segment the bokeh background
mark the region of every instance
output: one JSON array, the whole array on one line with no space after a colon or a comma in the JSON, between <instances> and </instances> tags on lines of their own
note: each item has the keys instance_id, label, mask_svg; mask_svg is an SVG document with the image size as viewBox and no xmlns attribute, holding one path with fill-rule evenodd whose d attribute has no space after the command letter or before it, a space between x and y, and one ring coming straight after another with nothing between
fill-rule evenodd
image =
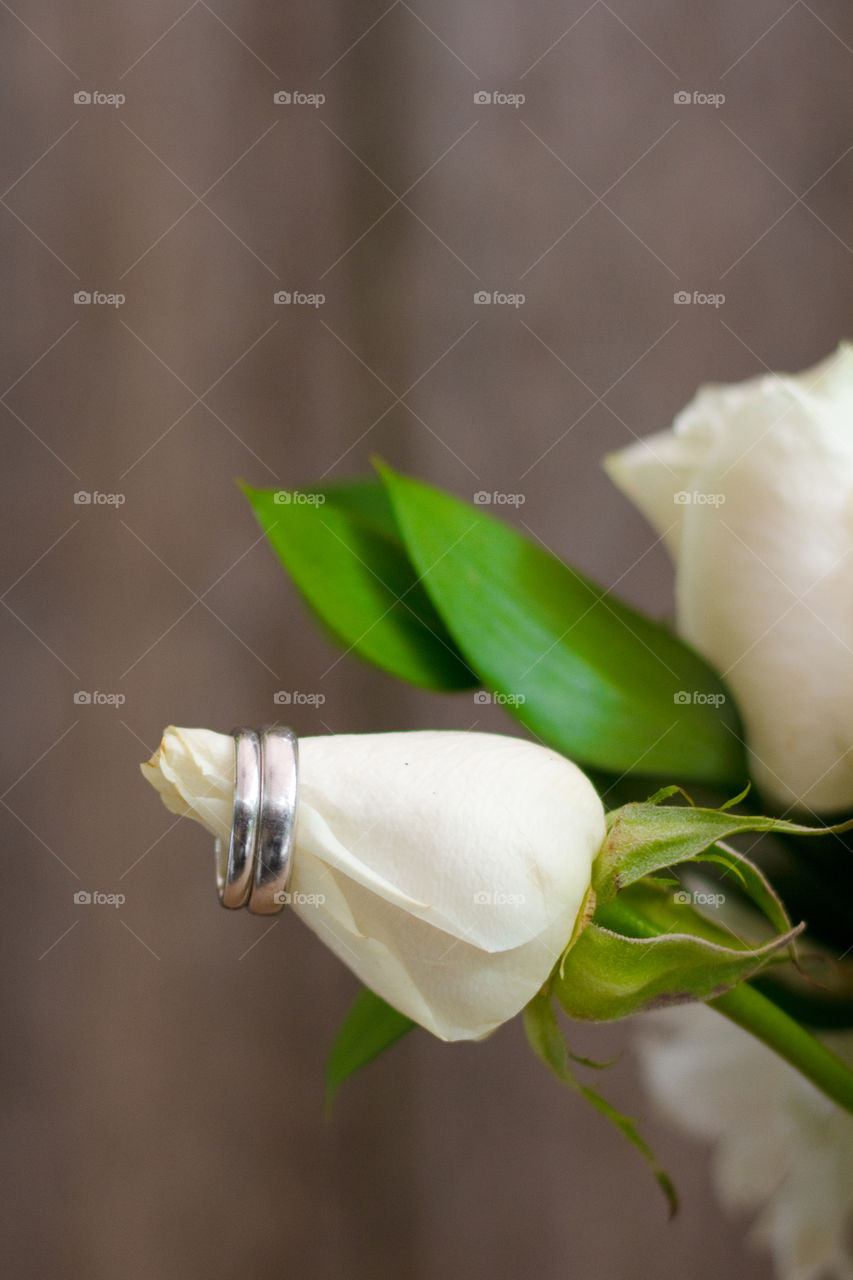
<instances>
[{"instance_id":1,"label":"bokeh background","mask_svg":"<svg viewBox=\"0 0 853 1280\"><path fill-rule=\"evenodd\" d=\"M2 363L3 565L0 629L6 683L2 752L3 1251L15 1276L95 1280L215 1277L537 1277L770 1276L768 1262L747 1247L747 1223L725 1219L713 1201L704 1151L649 1116L630 1053L634 1025L581 1030L576 1047L602 1057L625 1050L605 1082L612 1099L635 1116L681 1186L684 1211L672 1225L640 1159L606 1124L545 1074L512 1024L483 1044L446 1047L417 1032L347 1087L331 1123L322 1119L323 1058L357 984L295 918L267 922L218 908L207 835L166 814L137 771L168 722L219 728L276 717L275 691L291 692L290 720L300 734L431 726L519 731L499 709L411 690L339 653L317 630L258 530L234 479L287 488L367 473L373 454L470 499L477 492L517 496L500 513L629 600L663 617L670 608L671 571L652 534L602 476L600 455L668 424L700 383L808 366L848 332L853 282L853 18L843 1L573 0L285 4L261 0L103 0L73 7L50 0L0 2L5 126L0 222L6 270ZM124 894L121 908L74 903L79 891ZM124 698L79 703L80 691ZM475 303L479 290L514 300ZM113 299L75 303L78 291Z\"/></svg>"}]
</instances>

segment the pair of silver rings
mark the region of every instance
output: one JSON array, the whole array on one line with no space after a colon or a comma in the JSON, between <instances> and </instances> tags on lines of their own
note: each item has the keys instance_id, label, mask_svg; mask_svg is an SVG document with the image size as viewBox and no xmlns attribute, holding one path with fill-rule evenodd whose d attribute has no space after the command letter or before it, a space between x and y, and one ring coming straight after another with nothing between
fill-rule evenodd
<instances>
[{"instance_id":1,"label":"pair of silver rings","mask_svg":"<svg viewBox=\"0 0 853 1280\"><path fill-rule=\"evenodd\" d=\"M251 913L268 915L280 912L290 898L287 889L291 868L298 785L298 751L296 735L287 727L270 726L258 731L242 728L232 730L235 746L235 778L232 826L227 851L223 840L215 840L217 890L221 904L230 910L247 906Z\"/></svg>"}]
</instances>

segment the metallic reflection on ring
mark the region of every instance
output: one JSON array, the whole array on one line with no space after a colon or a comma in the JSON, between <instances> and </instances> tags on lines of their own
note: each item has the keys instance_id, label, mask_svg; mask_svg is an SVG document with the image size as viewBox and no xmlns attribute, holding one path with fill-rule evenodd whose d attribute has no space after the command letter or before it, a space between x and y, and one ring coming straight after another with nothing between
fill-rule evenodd
<instances>
[{"instance_id":1,"label":"metallic reflection on ring","mask_svg":"<svg viewBox=\"0 0 853 1280\"><path fill-rule=\"evenodd\" d=\"M261 798L254 875L248 906L251 913L267 915L279 912L285 904L291 865L297 798L298 748L296 736L290 728L274 726L263 729L261 737Z\"/></svg>"},{"instance_id":2,"label":"metallic reflection on ring","mask_svg":"<svg viewBox=\"0 0 853 1280\"><path fill-rule=\"evenodd\" d=\"M215 843L217 886L222 905L230 909L240 908L246 904L250 894L255 855L261 784L260 758L261 754L260 741L257 732L247 729L236 729L231 732L235 742L235 781L232 825L227 855L224 850L224 843L218 839Z\"/></svg>"},{"instance_id":3,"label":"metallic reflection on ring","mask_svg":"<svg viewBox=\"0 0 853 1280\"><path fill-rule=\"evenodd\" d=\"M291 867L297 798L298 746L295 734L287 727L269 726L259 733L250 729L240 728L232 730L235 746L235 777L232 825L227 850L223 841L215 839L217 889L221 904L230 909L247 906L252 913L266 915L278 913L287 902L287 888Z\"/></svg>"}]
</instances>

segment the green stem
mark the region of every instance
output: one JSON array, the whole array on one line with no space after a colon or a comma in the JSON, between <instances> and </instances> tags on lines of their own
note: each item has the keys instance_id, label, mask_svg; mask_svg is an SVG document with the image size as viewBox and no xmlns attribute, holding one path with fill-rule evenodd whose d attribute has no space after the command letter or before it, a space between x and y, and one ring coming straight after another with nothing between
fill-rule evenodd
<instances>
[{"instance_id":1,"label":"green stem","mask_svg":"<svg viewBox=\"0 0 853 1280\"><path fill-rule=\"evenodd\" d=\"M759 991L744 981L723 995L708 1001L708 1005L751 1033L799 1071L827 1096L853 1115L853 1071L819 1040ZM648 938L659 936L660 930L633 908L621 903L618 898L598 909L596 920L604 926L631 937Z\"/></svg>"}]
</instances>

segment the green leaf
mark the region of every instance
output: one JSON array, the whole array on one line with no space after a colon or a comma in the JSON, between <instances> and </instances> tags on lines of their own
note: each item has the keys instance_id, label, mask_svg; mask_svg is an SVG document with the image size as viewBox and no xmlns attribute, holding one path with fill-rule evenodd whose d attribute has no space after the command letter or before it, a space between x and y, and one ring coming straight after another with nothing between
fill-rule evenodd
<instances>
[{"instance_id":1,"label":"green leaf","mask_svg":"<svg viewBox=\"0 0 853 1280\"><path fill-rule=\"evenodd\" d=\"M403 541L426 589L468 664L482 677L483 683L505 697L508 710L545 742L577 760L611 772L665 773L712 783L742 785L747 769L739 740L735 708L714 672L671 632L628 607L509 526L454 497L380 466Z\"/></svg>"},{"instance_id":2,"label":"green leaf","mask_svg":"<svg viewBox=\"0 0 853 1280\"><path fill-rule=\"evenodd\" d=\"M671 1218L677 1212L678 1204L677 1194L672 1181L657 1161L648 1145L638 1132L633 1121L624 1116L596 1091L580 1083L571 1071L570 1061L579 1061L570 1052L558 1024L555 1012L546 993L540 992L524 1010L523 1019L528 1041L536 1054L562 1082L578 1092L593 1106L616 1126L626 1139L641 1152L667 1199Z\"/></svg>"},{"instance_id":3,"label":"green leaf","mask_svg":"<svg viewBox=\"0 0 853 1280\"><path fill-rule=\"evenodd\" d=\"M360 482L307 491L265 490L242 487L264 532L308 604L341 644L405 681L430 689L453 690L477 686L478 678L470 671L421 584L403 546L385 493L376 482Z\"/></svg>"},{"instance_id":4,"label":"green leaf","mask_svg":"<svg viewBox=\"0 0 853 1280\"><path fill-rule=\"evenodd\" d=\"M599 905L611 901L620 890L661 869L692 861L714 861L735 874L752 900L780 932L790 929L790 920L777 894L758 868L744 855L724 843L726 838L739 833L780 831L811 835L837 833L851 827L851 823L825 828L813 828L762 816L734 815L730 811L645 802L627 804L608 815L608 833L593 867L593 885Z\"/></svg>"},{"instance_id":5,"label":"green leaf","mask_svg":"<svg viewBox=\"0 0 853 1280\"><path fill-rule=\"evenodd\" d=\"M639 1011L692 1001L706 1001L723 994L786 950L804 926L797 927L759 947L729 946L686 932L664 932L652 937L627 937L595 921L587 927L552 976L552 988L567 1014L572 1018L598 1021L619 1019ZM685 928L698 913L681 914ZM607 920L609 907L598 913L598 919ZM705 932L704 923L696 922L696 932Z\"/></svg>"},{"instance_id":6,"label":"green leaf","mask_svg":"<svg viewBox=\"0 0 853 1280\"><path fill-rule=\"evenodd\" d=\"M366 987L360 993L347 1013L334 1041L328 1058L326 1072L326 1105L329 1110L340 1086L345 1080L377 1057L416 1025L413 1021L395 1009Z\"/></svg>"},{"instance_id":7,"label":"green leaf","mask_svg":"<svg viewBox=\"0 0 853 1280\"><path fill-rule=\"evenodd\" d=\"M671 784L660 788L652 795L647 799L646 803L652 805L657 805L677 794L682 794L692 805L692 802L682 788L675 784ZM608 814L608 823L611 816Z\"/></svg>"},{"instance_id":8,"label":"green leaf","mask_svg":"<svg viewBox=\"0 0 853 1280\"><path fill-rule=\"evenodd\" d=\"M751 789L752 783L748 781L742 791L723 804L719 806L720 811L726 811L734 807L744 801Z\"/></svg>"}]
</instances>

